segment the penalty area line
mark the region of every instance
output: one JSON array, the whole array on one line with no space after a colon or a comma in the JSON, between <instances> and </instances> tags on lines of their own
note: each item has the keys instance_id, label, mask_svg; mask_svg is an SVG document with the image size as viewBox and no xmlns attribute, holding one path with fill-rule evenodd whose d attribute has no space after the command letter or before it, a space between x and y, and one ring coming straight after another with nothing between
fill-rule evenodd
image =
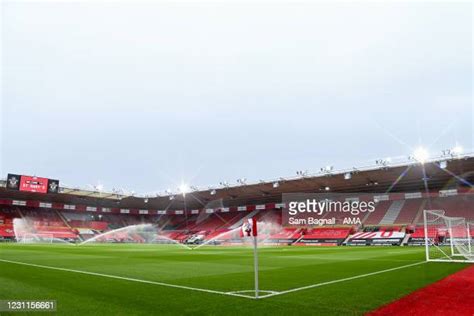
<instances>
[{"instance_id":1,"label":"penalty area line","mask_svg":"<svg viewBox=\"0 0 474 316\"><path fill-rule=\"evenodd\" d=\"M0 259L0 262L27 266L45 269L56 270L60 271L76 273L89 275L121 280L142 283L156 285L166 287L195 291L214 294L246 298L249 299L255 299L254 297L242 294L230 292L225 292L214 290L198 288L186 286L153 281L139 279L106 274L99 273L79 270L58 267L42 265L37 264L14 261L4 259Z\"/></svg>"},{"instance_id":2,"label":"penalty area line","mask_svg":"<svg viewBox=\"0 0 474 316\"><path fill-rule=\"evenodd\" d=\"M261 299L295 292L310 289L332 284L344 282L353 280L367 277L380 274L394 271L419 265L426 263L428 261L423 261L415 263L401 266L383 270L378 271L369 273L346 278L334 280L326 282L319 283L306 286L292 289L278 292L265 295L260 297Z\"/></svg>"}]
</instances>

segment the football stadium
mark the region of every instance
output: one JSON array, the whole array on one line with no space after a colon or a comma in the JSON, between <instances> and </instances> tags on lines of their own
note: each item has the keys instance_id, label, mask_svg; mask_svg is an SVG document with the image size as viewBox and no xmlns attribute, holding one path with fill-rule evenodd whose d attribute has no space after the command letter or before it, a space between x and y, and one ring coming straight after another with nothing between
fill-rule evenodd
<instances>
[{"instance_id":1,"label":"football stadium","mask_svg":"<svg viewBox=\"0 0 474 316\"><path fill-rule=\"evenodd\" d=\"M194 191L184 185L173 195L154 197L140 197L62 187L58 180L14 174L9 174L0 191L0 228L3 298L47 301L53 299L60 314L150 314L159 311L164 313L231 314L236 311L250 314L295 313L345 314L378 314L403 313L409 305L410 312L431 313L434 294L437 302L443 302L438 311L460 315L472 313L472 300L457 301L455 306L449 304L472 286L474 254L471 249L474 230L474 193L473 188L474 155L450 152L448 156L396 165L382 165L350 171L322 170L320 174L274 181ZM355 191L361 199L376 201L374 210L348 220L346 212L316 212L314 222L332 216L335 224L301 225L285 225L284 214L291 212L282 197L292 193L314 192L316 187L324 191L324 200L328 202L329 190L338 193L332 200L356 200Z\"/></svg>"},{"instance_id":2,"label":"football stadium","mask_svg":"<svg viewBox=\"0 0 474 316\"><path fill-rule=\"evenodd\" d=\"M474 123L472 59L472 1L348 1L212 0L200 1L134 0L3 0L0 9L0 315L365 315L380 316L474 315Z\"/></svg>"}]
</instances>

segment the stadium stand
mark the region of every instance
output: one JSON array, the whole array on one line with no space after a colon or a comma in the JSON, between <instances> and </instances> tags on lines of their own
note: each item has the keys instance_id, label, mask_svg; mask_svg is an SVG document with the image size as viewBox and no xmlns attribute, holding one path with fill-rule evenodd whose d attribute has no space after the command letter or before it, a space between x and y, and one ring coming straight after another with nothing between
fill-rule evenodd
<instances>
[{"instance_id":1,"label":"stadium stand","mask_svg":"<svg viewBox=\"0 0 474 316\"><path fill-rule=\"evenodd\" d=\"M254 215L259 221L268 224L265 239L269 243L291 243L300 245L305 244L341 244L347 239L350 245L354 238L351 234L358 232L379 232L383 235L389 232L399 232L398 236L402 236L406 230L409 244L421 243L424 235L422 227L422 212L425 208L445 210L447 216L464 217L468 220L474 220L474 194L465 194L461 196L453 196L428 198L410 198L402 201L398 200L379 201L374 212L368 214L362 226L342 225L343 214L335 213L330 215L336 217L336 226L328 228L282 227L282 213L280 209L223 212L203 212L186 216L182 215L168 215L104 214L97 215L86 212L48 210L24 206L4 207L0 210L0 239L14 239L13 218L23 218L31 224L34 233L52 236L56 238L72 240L81 239L87 239L104 232L123 227L143 223L154 223L159 231L164 235L179 242L184 242L192 237L199 236L203 241L210 240L240 226L243 219ZM443 233L432 227L429 230L429 238L436 238ZM125 236L118 234L113 239L120 241L125 240ZM141 242L140 237L135 236L133 242Z\"/></svg>"},{"instance_id":2,"label":"stadium stand","mask_svg":"<svg viewBox=\"0 0 474 316\"><path fill-rule=\"evenodd\" d=\"M380 222L384 217L389 208L392 203L392 201L379 201L381 202L377 203L375 211L372 213L370 213L363 223L365 225L378 225Z\"/></svg>"},{"instance_id":3,"label":"stadium stand","mask_svg":"<svg viewBox=\"0 0 474 316\"><path fill-rule=\"evenodd\" d=\"M19 217L19 215L15 209L12 209L4 208L0 210L0 239L12 239L15 235L14 236L13 225L13 219Z\"/></svg>"},{"instance_id":4,"label":"stadium stand","mask_svg":"<svg viewBox=\"0 0 474 316\"><path fill-rule=\"evenodd\" d=\"M316 229L309 230L303 235L304 239L346 239L349 235L350 231L351 233L352 228L314 228Z\"/></svg>"},{"instance_id":5,"label":"stadium stand","mask_svg":"<svg viewBox=\"0 0 474 316\"><path fill-rule=\"evenodd\" d=\"M49 235L54 238L63 239L78 239L78 232L70 227L69 225L57 211L51 211L39 209L25 208L27 209L19 209L18 207L18 211L24 220L29 223L30 227L30 233L40 234L44 236Z\"/></svg>"},{"instance_id":6,"label":"stadium stand","mask_svg":"<svg viewBox=\"0 0 474 316\"><path fill-rule=\"evenodd\" d=\"M421 199L409 199L411 200L406 200L398 216L394 222L394 224L405 225L412 224L415 219L419 213L420 212L422 211L425 204L425 200Z\"/></svg>"}]
</instances>

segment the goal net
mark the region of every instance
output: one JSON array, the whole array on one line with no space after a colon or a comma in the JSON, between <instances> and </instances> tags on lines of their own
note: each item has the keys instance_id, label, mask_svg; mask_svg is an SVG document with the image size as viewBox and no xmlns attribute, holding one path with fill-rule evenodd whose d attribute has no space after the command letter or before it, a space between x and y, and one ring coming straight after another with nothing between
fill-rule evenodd
<instances>
[{"instance_id":1,"label":"goal net","mask_svg":"<svg viewBox=\"0 0 474 316\"><path fill-rule=\"evenodd\" d=\"M424 210L424 230L426 253L426 261L449 262L474 262L474 245L472 239L474 232L474 224L461 217L452 217L446 216L444 211L440 210Z\"/></svg>"}]
</instances>

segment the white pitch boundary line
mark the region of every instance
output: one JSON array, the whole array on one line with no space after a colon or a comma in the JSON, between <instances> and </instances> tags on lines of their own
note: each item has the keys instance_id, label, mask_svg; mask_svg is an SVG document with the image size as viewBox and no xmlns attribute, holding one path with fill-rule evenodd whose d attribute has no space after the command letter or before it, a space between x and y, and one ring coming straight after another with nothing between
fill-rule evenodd
<instances>
[{"instance_id":1,"label":"white pitch boundary line","mask_svg":"<svg viewBox=\"0 0 474 316\"><path fill-rule=\"evenodd\" d=\"M105 277L122 280L157 285L167 287L189 290L221 295L240 297L250 299L256 299L255 297L237 293L245 291L229 292L225 292L214 290L190 287L186 286L170 284L166 283L119 276L98 273L64 268L49 266L21 262L2 259L0 259L0 262L4 262L8 263L28 266L46 269L77 273L89 275ZM366 277L402 269L427 263L427 260L415 263L388 269L341 279L319 283L283 291L275 292L260 296L259 299L261 299L295 292L314 288L353 280ZM261 291L264 292L271 292L269 291Z\"/></svg>"},{"instance_id":2,"label":"white pitch boundary line","mask_svg":"<svg viewBox=\"0 0 474 316\"><path fill-rule=\"evenodd\" d=\"M355 276L336 280L325 282L320 283L306 286L292 289L278 292L261 296L260 298L266 298L274 296L286 294L299 291L305 290L332 284L349 281L370 276L398 270L418 265L426 263L428 261L419 262L402 266L397 267L378 271L370 273Z\"/></svg>"},{"instance_id":3,"label":"white pitch boundary line","mask_svg":"<svg viewBox=\"0 0 474 316\"><path fill-rule=\"evenodd\" d=\"M35 264L15 261L0 259L0 262L2 262L14 264L34 267L53 270L77 273L96 276L104 277L121 280L143 283L168 287L180 289L190 290L220 295L224 295L240 297L254 299L254 297L242 294L207 289L197 288L187 286L177 285L160 282L139 279L119 276L85 271L57 267Z\"/></svg>"}]
</instances>

